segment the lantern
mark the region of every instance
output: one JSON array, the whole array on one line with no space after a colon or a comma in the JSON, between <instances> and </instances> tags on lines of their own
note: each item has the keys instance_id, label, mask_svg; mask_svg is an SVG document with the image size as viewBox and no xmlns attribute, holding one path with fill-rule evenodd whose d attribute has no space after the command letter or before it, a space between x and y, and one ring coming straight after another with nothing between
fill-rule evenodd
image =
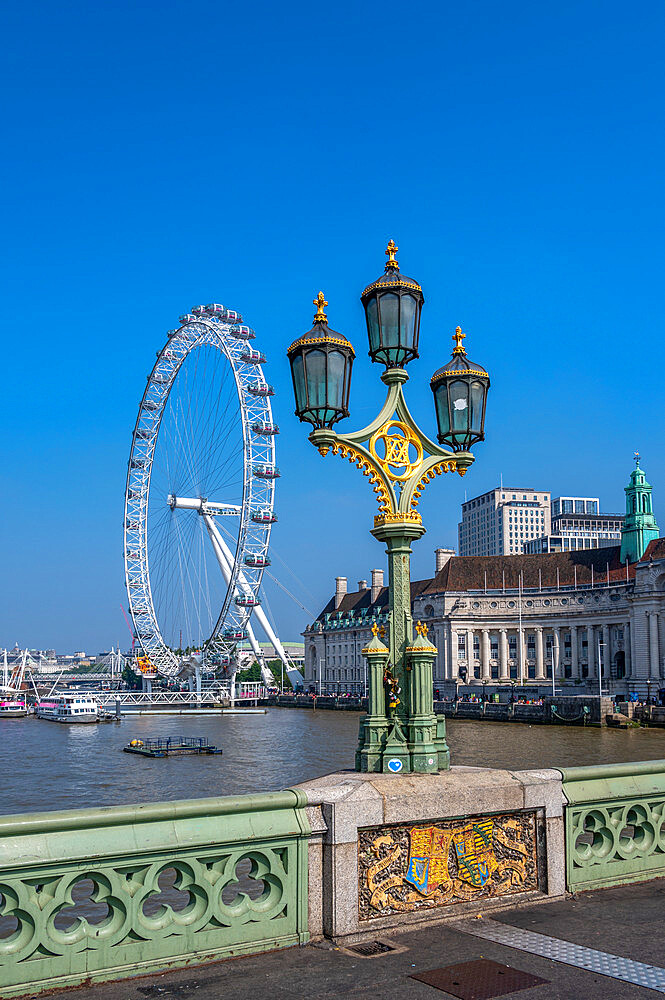
<instances>
[{"instance_id":1,"label":"lantern","mask_svg":"<svg viewBox=\"0 0 665 1000\"><path fill-rule=\"evenodd\" d=\"M331 427L338 420L349 415L348 406L352 365L355 354L351 343L341 334L329 328L324 307L328 305L322 291L313 302L317 309L313 327L289 347L287 354L290 362L296 407L295 412L300 420L312 423L315 428Z\"/></svg>"},{"instance_id":2,"label":"lantern","mask_svg":"<svg viewBox=\"0 0 665 1000\"><path fill-rule=\"evenodd\" d=\"M384 364L388 368L400 367L418 356L418 344L421 309L424 301L421 286L413 279L401 274L395 255L398 248L391 239L385 252L388 257L384 275L366 287L362 294L361 299L365 311L369 341L369 354L373 361Z\"/></svg>"},{"instance_id":3,"label":"lantern","mask_svg":"<svg viewBox=\"0 0 665 1000\"><path fill-rule=\"evenodd\" d=\"M486 402L490 382L488 373L480 366L470 361L461 342L466 338L458 326L452 339L456 342L451 361L434 374L430 383L434 396L440 443L448 446L455 451L466 451L476 442L484 439L484 425Z\"/></svg>"}]
</instances>

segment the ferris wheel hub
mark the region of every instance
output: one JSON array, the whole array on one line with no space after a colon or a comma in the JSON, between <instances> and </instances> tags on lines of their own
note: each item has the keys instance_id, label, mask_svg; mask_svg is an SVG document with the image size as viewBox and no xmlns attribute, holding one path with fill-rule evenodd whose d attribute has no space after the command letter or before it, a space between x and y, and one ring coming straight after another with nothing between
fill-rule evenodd
<instances>
[{"instance_id":1,"label":"ferris wheel hub","mask_svg":"<svg viewBox=\"0 0 665 1000\"><path fill-rule=\"evenodd\" d=\"M211 502L204 498L192 498L180 497L170 494L167 498L167 502L172 509L184 509L195 510L202 514L216 514L238 515L241 511L241 507L237 505Z\"/></svg>"}]
</instances>

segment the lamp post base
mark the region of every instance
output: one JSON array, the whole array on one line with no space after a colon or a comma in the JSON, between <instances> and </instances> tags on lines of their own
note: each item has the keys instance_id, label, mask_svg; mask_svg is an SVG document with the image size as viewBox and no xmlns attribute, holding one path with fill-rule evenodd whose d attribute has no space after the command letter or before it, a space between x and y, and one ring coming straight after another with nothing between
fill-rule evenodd
<instances>
[{"instance_id":1,"label":"lamp post base","mask_svg":"<svg viewBox=\"0 0 665 1000\"><path fill-rule=\"evenodd\" d=\"M399 719L376 720L366 716L360 719L358 747L355 758L355 770L365 773L433 773L450 769L450 754L446 739L446 728L445 719L434 716L427 720L411 720L407 723Z\"/></svg>"}]
</instances>

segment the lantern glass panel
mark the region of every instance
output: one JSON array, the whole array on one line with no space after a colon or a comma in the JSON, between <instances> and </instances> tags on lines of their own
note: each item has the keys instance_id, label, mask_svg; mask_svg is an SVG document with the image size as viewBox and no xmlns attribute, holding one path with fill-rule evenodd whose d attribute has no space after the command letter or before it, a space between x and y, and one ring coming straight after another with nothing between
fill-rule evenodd
<instances>
[{"instance_id":1,"label":"lantern glass panel","mask_svg":"<svg viewBox=\"0 0 665 1000\"><path fill-rule=\"evenodd\" d=\"M401 317L402 343L409 348L415 348L415 330L416 308L417 303L414 297L410 295L402 295L401 300Z\"/></svg>"},{"instance_id":2,"label":"lantern glass panel","mask_svg":"<svg viewBox=\"0 0 665 1000\"><path fill-rule=\"evenodd\" d=\"M382 342L384 347L395 348L399 346L399 296L392 294L384 294L381 298L380 308L381 312L381 324Z\"/></svg>"},{"instance_id":3,"label":"lantern glass panel","mask_svg":"<svg viewBox=\"0 0 665 1000\"><path fill-rule=\"evenodd\" d=\"M367 303L366 312L370 345L370 350L374 351L378 349L380 345L380 338L378 314L378 309L376 296Z\"/></svg>"},{"instance_id":4,"label":"lantern glass panel","mask_svg":"<svg viewBox=\"0 0 665 1000\"><path fill-rule=\"evenodd\" d=\"M328 354L328 405L336 409L344 409L344 391L345 359L343 353L334 351Z\"/></svg>"},{"instance_id":5,"label":"lantern glass panel","mask_svg":"<svg viewBox=\"0 0 665 1000\"><path fill-rule=\"evenodd\" d=\"M471 415L470 424L471 433L475 436L480 436L482 433L483 415L484 397L485 396L483 384L479 381L472 381L470 388Z\"/></svg>"},{"instance_id":6,"label":"lantern glass panel","mask_svg":"<svg viewBox=\"0 0 665 1000\"><path fill-rule=\"evenodd\" d=\"M326 356L324 352L319 350L308 351L307 358L307 382L309 401L310 408L321 408L326 406Z\"/></svg>"},{"instance_id":7,"label":"lantern glass panel","mask_svg":"<svg viewBox=\"0 0 665 1000\"><path fill-rule=\"evenodd\" d=\"M450 429L449 408L448 404L449 398L446 384L444 383L437 388L435 395L435 403L439 433L442 437L446 437L449 433Z\"/></svg>"},{"instance_id":8,"label":"lantern glass panel","mask_svg":"<svg viewBox=\"0 0 665 1000\"><path fill-rule=\"evenodd\" d=\"M461 439L466 435L469 422L469 411L468 388L467 383L461 380L457 380L450 384L450 403L452 422L452 429L456 439Z\"/></svg>"},{"instance_id":9,"label":"lantern glass panel","mask_svg":"<svg viewBox=\"0 0 665 1000\"><path fill-rule=\"evenodd\" d=\"M307 406L307 400L305 382L303 358L299 353L292 360L292 369L294 384L296 411L304 410Z\"/></svg>"}]
</instances>

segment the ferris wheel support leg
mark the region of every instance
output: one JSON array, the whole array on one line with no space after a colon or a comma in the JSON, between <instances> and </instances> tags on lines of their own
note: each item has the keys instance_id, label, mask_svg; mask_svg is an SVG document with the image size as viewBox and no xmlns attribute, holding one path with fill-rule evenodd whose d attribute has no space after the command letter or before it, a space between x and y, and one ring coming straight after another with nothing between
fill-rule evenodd
<instances>
[{"instance_id":1,"label":"ferris wheel support leg","mask_svg":"<svg viewBox=\"0 0 665 1000\"><path fill-rule=\"evenodd\" d=\"M196 696L197 705L201 706L200 705L201 701L201 673L200 666L197 664L195 668L195 674Z\"/></svg>"},{"instance_id":2,"label":"ferris wheel support leg","mask_svg":"<svg viewBox=\"0 0 665 1000\"><path fill-rule=\"evenodd\" d=\"M212 517L204 515L204 520L213 545L214 551L224 579L228 586L232 575L233 555L218 530ZM263 682L268 686L274 683L274 677L267 667L263 653L257 641L252 625L248 622L246 627L248 640L260 666ZM248 586L241 572L239 578L240 586ZM261 611L260 607L256 607L253 612L257 615Z\"/></svg>"},{"instance_id":3,"label":"ferris wheel support leg","mask_svg":"<svg viewBox=\"0 0 665 1000\"><path fill-rule=\"evenodd\" d=\"M273 645L289 676L295 672L302 683L302 679L297 671L294 671L281 642L274 631L261 607L257 606L253 611L261 627L264 631L268 639ZM217 529L212 517L205 517L207 527L216 552L220 550L223 557L225 557L226 567L225 573L219 554L218 559L227 583L229 582L233 556L227 544ZM241 587L247 586L245 579L241 571L238 576L238 581Z\"/></svg>"}]
</instances>

